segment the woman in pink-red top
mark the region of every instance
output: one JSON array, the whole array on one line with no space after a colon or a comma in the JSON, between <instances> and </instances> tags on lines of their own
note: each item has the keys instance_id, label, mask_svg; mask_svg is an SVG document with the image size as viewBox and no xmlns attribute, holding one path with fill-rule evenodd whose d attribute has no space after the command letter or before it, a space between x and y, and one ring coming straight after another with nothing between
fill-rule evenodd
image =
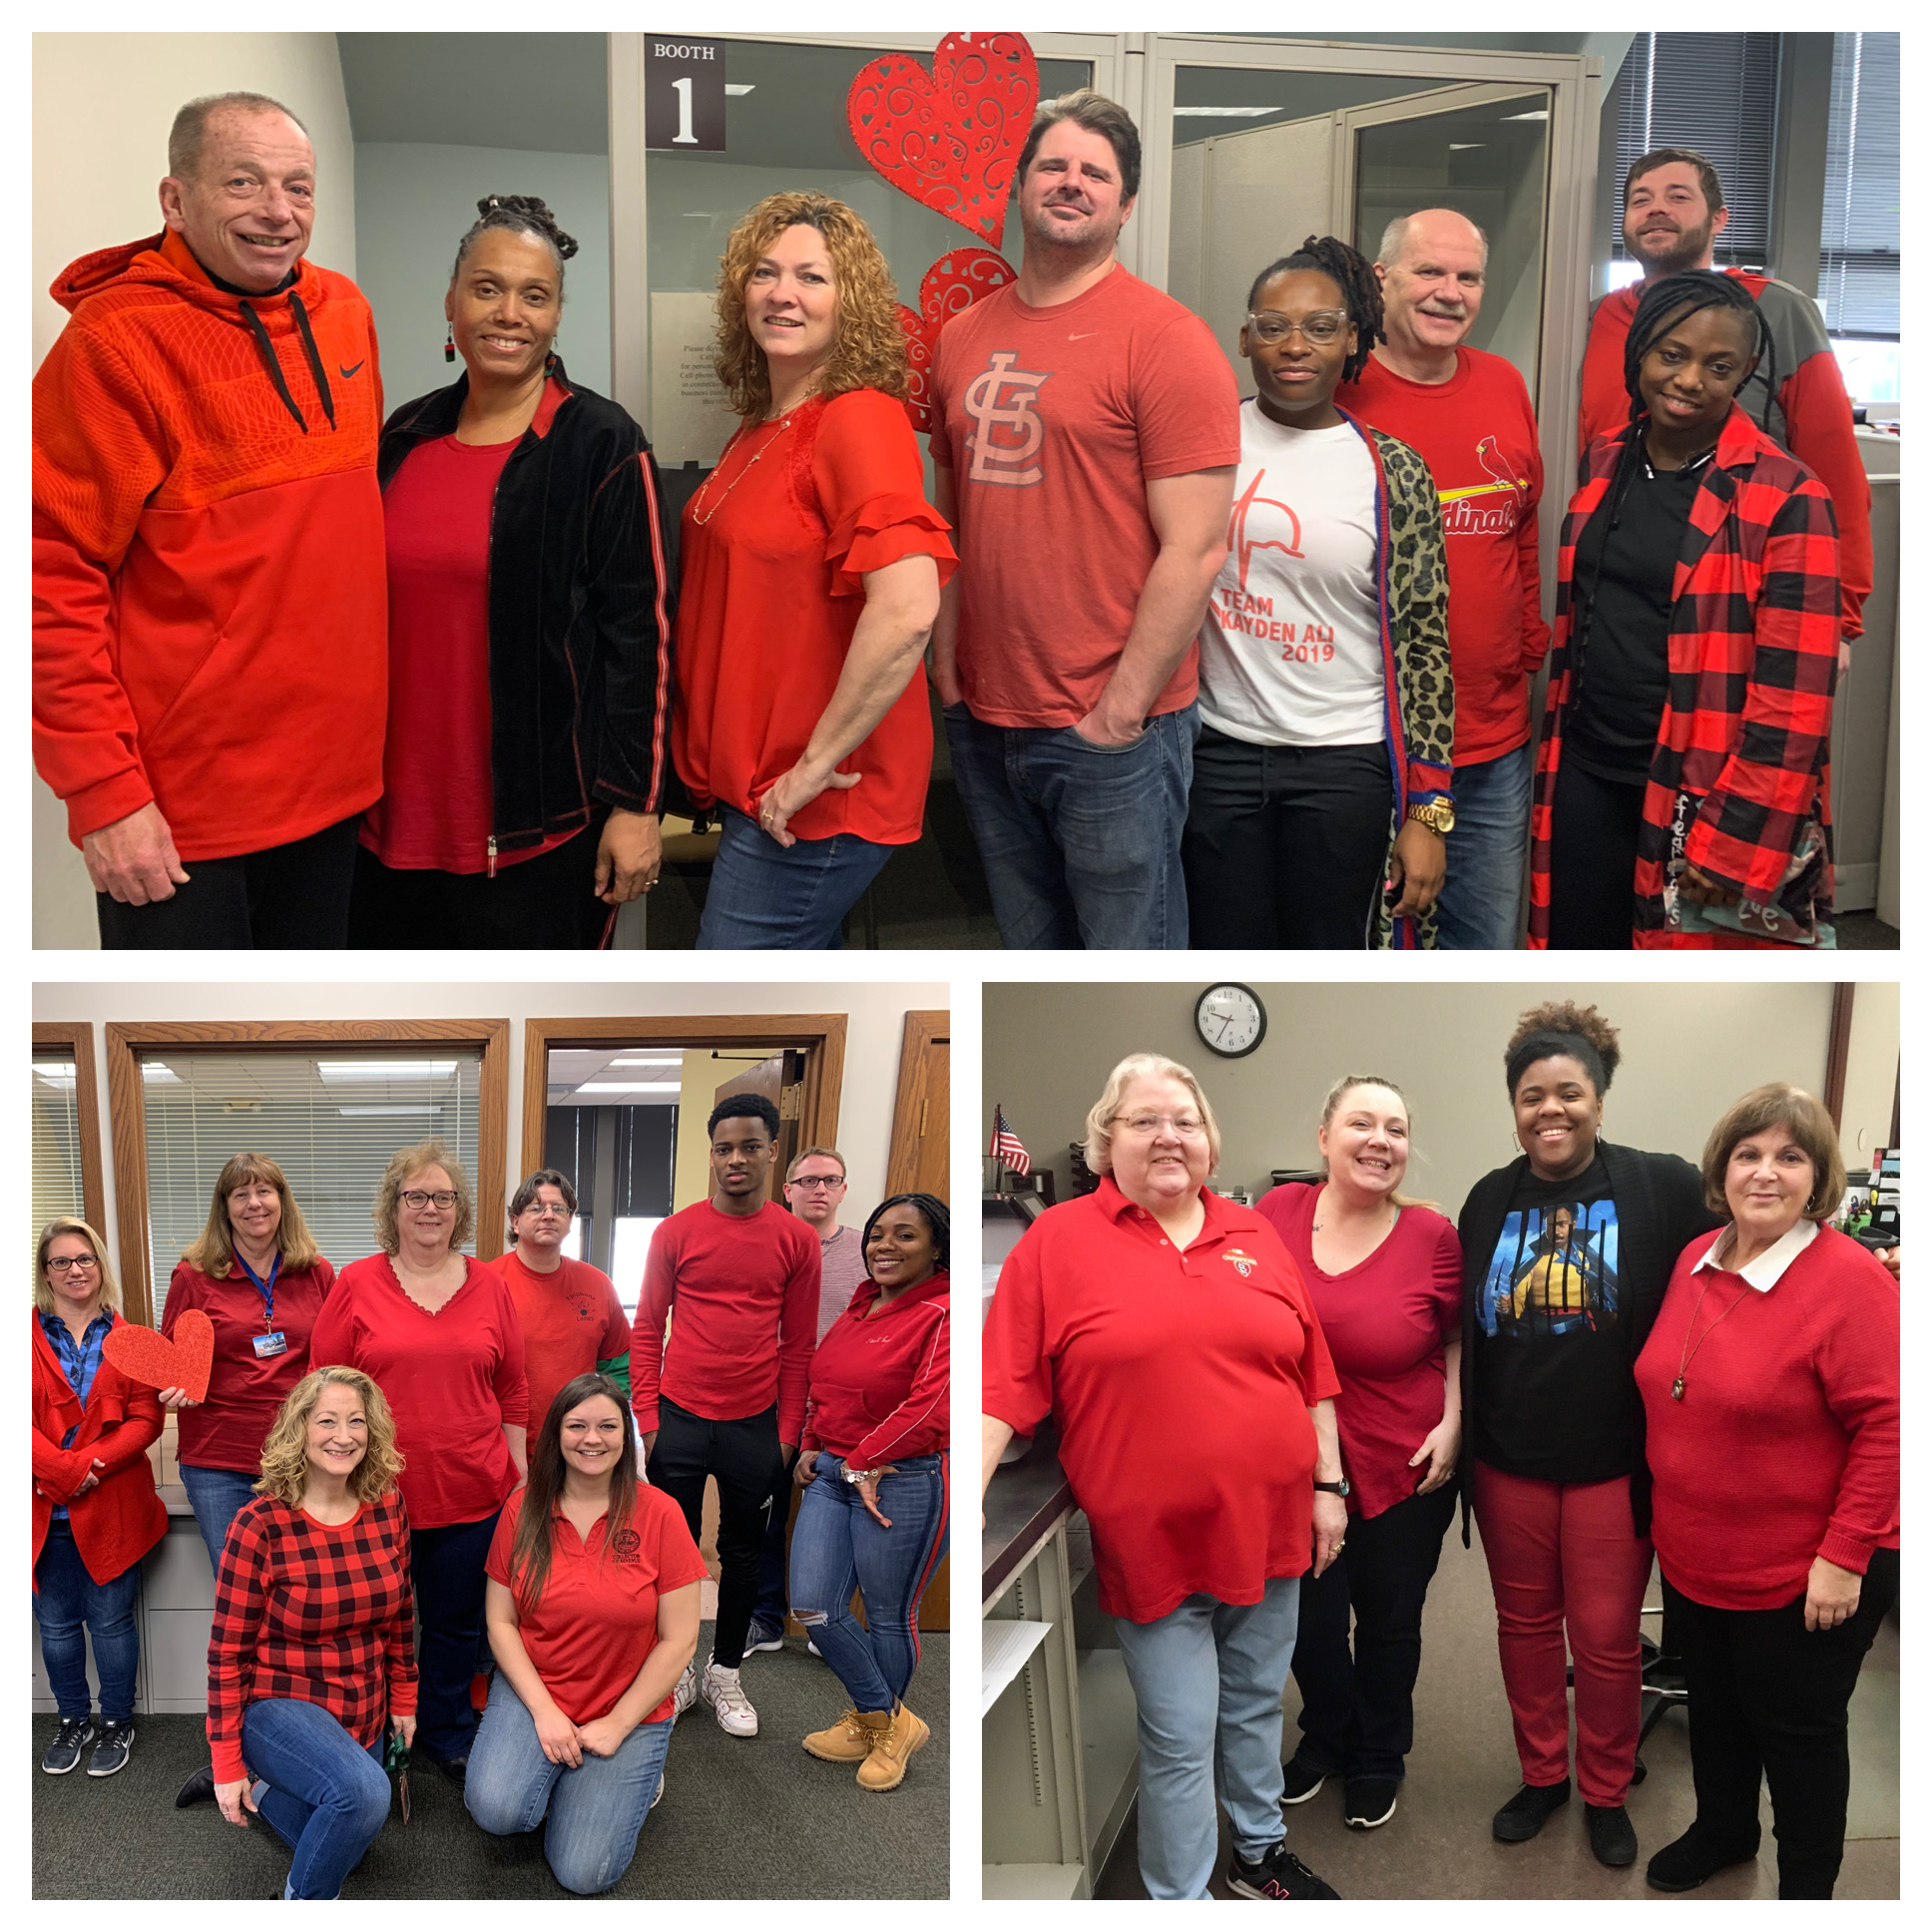
<instances>
[{"instance_id":1,"label":"woman in pink-red top","mask_svg":"<svg viewBox=\"0 0 1932 1932\"><path fill-rule=\"evenodd\" d=\"M1333 1774L1344 1779L1344 1822L1370 1829L1391 1817L1413 1737L1412 1691L1419 1668L1423 1606L1455 1503L1461 1424L1459 1369L1460 1244L1454 1226L1431 1208L1401 1199L1410 1143L1407 1105L1395 1085L1374 1075L1338 1080L1324 1101L1318 1142L1327 1177L1320 1186L1292 1185L1270 1191L1256 1208L1274 1226L1308 1284L1341 1386L1335 1405L1349 1515L1346 1554L1319 1577L1304 1579L1293 1669L1302 1696L1300 1744L1284 1769L1284 1802L1303 1803Z\"/></svg>"}]
</instances>

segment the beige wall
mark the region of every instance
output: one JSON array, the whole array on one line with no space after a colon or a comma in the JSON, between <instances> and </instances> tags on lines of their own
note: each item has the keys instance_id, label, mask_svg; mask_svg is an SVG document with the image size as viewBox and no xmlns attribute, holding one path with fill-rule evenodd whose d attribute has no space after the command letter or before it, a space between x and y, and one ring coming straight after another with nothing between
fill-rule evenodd
<instances>
[{"instance_id":1,"label":"beige wall","mask_svg":"<svg viewBox=\"0 0 1932 1932\"><path fill-rule=\"evenodd\" d=\"M1606 1138L1696 1160L1709 1127L1728 1101L1767 1079L1787 1079L1819 1092L1823 1084L1832 992L1828 984L1468 984L1439 986L1253 983L1269 1015L1264 1043L1247 1059L1222 1062L1201 1044L1192 1024L1193 1005L1208 981L1200 976L1172 985L988 985L983 999L984 1075L979 1145L986 1146L996 1101L1039 1165L1052 1165L1063 1192L1070 1173L1067 1150L1116 1060L1135 1049L1165 1053L1196 1069L1223 1130L1222 1185L1264 1189L1271 1169L1314 1165L1318 1108L1332 1080L1345 1073L1378 1072L1404 1088L1415 1127L1407 1193L1438 1200L1453 1217L1472 1183L1517 1153L1502 1072L1502 1050L1520 1012L1546 998L1592 1001L1621 1029L1625 1060L1606 1101ZM1889 1123L1891 1094L1878 1069L1897 1056L1897 989L1861 986L1854 1016L1870 1028L1860 1054L1859 1118L1879 1121L1876 1145ZM1846 1143L1856 1135L1847 1081Z\"/></svg>"},{"instance_id":2,"label":"beige wall","mask_svg":"<svg viewBox=\"0 0 1932 1932\"><path fill-rule=\"evenodd\" d=\"M1849 1176L1869 1175L1872 1150L1889 1145L1895 1091L1898 1081L1901 1005L1898 983L1871 982L1858 985L1854 997L1841 1118L1840 1146Z\"/></svg>"},{"instance_id":3,"label":"beige wall","mask_svg":"<svg viewBox=\"0 0 1932 1932\"><path fill-rule=\"evenodd\" d=\"M67 318L46 290L65 265L86 252L159 234L158 184L166 173L167 135L178 107L199 95L237 89L254 90L283 101L309 128L317 156L317 213L310 252L316 261L350 275L355 273L353 142L334 37L331 33L41 34L33 39L33 148L32 320L36 368ZM34 779L34 943L40 947L98 947L93 895L77 851L67 840L65 811L38 778Z\"/></svg>"}]
</instances>

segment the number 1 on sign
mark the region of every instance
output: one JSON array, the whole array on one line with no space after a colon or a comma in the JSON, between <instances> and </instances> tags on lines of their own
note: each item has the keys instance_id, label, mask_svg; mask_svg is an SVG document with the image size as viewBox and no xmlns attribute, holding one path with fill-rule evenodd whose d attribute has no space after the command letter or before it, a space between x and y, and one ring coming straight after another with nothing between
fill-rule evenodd
<instances>
[{"instance_id":1,"label":"number 1 on sign","mask_svg":"<svg viewBox=\"0 0 1932 1932\"><path fill-rule=\"evenodd\" d=\"M693 80L687 77L672 82L673 91L678 95L680 131L674 138L674 144L698 145L693 123Z\"/></svg>"}]
</instances>

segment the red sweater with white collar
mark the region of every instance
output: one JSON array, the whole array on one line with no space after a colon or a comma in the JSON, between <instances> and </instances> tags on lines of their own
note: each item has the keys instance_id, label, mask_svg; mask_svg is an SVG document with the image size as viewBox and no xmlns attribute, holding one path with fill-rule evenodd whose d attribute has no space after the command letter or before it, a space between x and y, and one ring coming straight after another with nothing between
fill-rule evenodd
<instances>
[{"instance_id":1,"label":"red sweater with white collar","mask_svg":"<svg viewBox=\"0 0 1932 1932\"><path fill-rule=\"evenodd\" d=\"M808 1409L801 1448L826 1450L859 1469L941 1451L949 1444L949 1382L950 1276L939 1270L876 1315L870 1313L880 1289L869 1277L858 1286L848 1306L819 1344L810 1364Z\"/></svg>"}]
</instances>

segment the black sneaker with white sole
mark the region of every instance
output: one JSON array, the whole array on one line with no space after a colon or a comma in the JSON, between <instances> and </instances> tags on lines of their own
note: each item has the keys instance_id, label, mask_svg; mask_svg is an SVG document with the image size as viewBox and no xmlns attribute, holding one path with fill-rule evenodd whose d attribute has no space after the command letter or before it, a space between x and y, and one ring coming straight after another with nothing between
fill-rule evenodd
<instances>
[{"instance_id":1,"label":"black sneaker with white sole","mask_svg":"<svg viewBox=\"0 0 1932 1932\"><path fill-rule=\"evenodd\" d=\"M1283 1763L1283 1792L1281 1802L1285 1805L1297 1805L1314 1797L1323 1786L1326 1774L1309 1770L1297 1757Z\"/></svg>"},{"instance_id":2,"label":"black sneaker with white sole","mask_svg":"<svg viewBox=\"0 0 1932 1932\"><path fill-rule=\"evenodd\" d=\"M42 1768L47 1774L66 1775L78 1767L83 1750L94 1733L93 1719L90 1715L76 1718L61 1718L56 1732L43 1758Z\"/></svg>"},{"instance_id":3,"label":"black sneaker with white sole","mask_svg":"<svg viewBox=\"0 0 1932 1932\"><path fill-rule=\"evenodd\" d=\"M1400 1780L1384 1777L1352 1777L1345 1780L1343 1818L1346 1827L1361 1830L1372 1829L1384 1823L1393 1815L1397 1805Z\"/></svg>"},{"instance_id":4,"label":"black sneaker with white sole","mask_svg":"<svg viewBox=\"0 0 1932 1932\"><path fill-rule=\"evenodd\" d=\"M128 1762L135 1733L133 1721L104 1722L87 1767L89 1777L104 1777L119 1773Z\"/></svg>"},{"instance_id":5,"label":"black sneaker with white sole","mask_svg":"<svg viewBox=\"0 0 1932 1932\"><path fill-rule=\"evenodd\" d=\"M748 1628L744 1651L746 1655L757 1652L780 1652L783 1647L783 1628L775 1628L755 1618Z\"/></svg>"},{"instance_id":6,"label":"black sneaker with white sole","mask_svg":"<svg viewBox=\"0 0 1932 1932\"><path fill-rule=\"evenodd\" d=\"M1260 1860L1250 1863L1236 1850L1231 1854L1225 1880L1230 1890L1243 1897L1266 1900L1291 1899L1337 1899L1339 1894L1301 1863L1282 1843L1273 1847Z\"/></svg>"}]
</instances>

